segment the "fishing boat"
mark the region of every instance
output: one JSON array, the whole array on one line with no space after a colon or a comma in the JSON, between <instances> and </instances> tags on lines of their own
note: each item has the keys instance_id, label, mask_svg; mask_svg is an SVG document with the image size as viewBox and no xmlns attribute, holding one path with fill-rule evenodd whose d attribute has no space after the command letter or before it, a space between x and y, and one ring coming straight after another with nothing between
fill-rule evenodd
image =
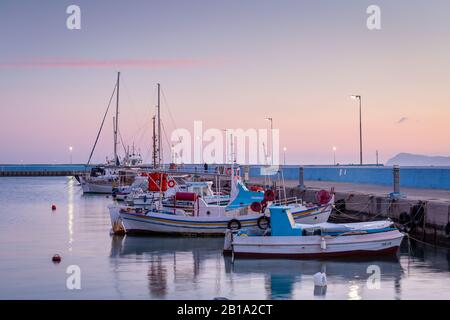
<instances>
[{"instance_id":1,"label":"fishing boat","mask_svg":"<svg viewBox=\"0 0 450 320\"><path fill-rule=\"evenodd\" d=\"M236 179L230 199L226 205L220 203L209 203L199 194L191 192L176 192L174 196L164 201L155 201L153 206L149 208L132 206L123 206L111 205L109 208L113 232L138 233L159 233L201 235L223 235L227 229L238 230L244 227L256 232L260 232L267 229L270 224L270 216L268 208L274 200L274 194L272 190L260 191L251 191L244 185L240 179ZM287 205L293 211L293 217L296 221L306 223L324 222L328 220L334 204L334 196L330 195L325 202L314 205L307 204L302 201L291 202Z\"/></svg>"},{"instance_id":2,"label":"fishing boat","mask_svg":"<svg viewBox=\"0 0 450 320\"><path fill-rule=\"evenodd\" d=\"M230 230L226 232L224 247L224 254L231 253L233 257L268 258L319 258L349 256L364 256L395 255L397 252L403 238L403 234L393 226L393 221L382 221L342 224L324 223L309 225L296 223L289 207L283 206L270 207L271 221L271 228L267 235L253 234L248 230L243 230L236 232Z\"/></svg>"},{"instance_id":3,"label":"fishing boat","mask_svg":"<svg viewBox=\"0 0 450 320\"><path fill-rule=\"evenodd\" d=\"M121 185L129 185L133 183L135 178L138 173L138 170L133 168L126 168L114 166L99 166L91 169L89 173L86 174L79 177L81 186L84 193L111 194L113 193L113 189Z\"/></svg>"},{"instance_id":4,"label":"fishing boat","mask_svg":"<svg viewBox=\"0 0 450 320\"><path fill-rule=\"evenodd\" d=\"M138 194L144 192L148 187L148 178L140 174L135 177L133 182L131 184L127 185L119 186L115 188L113 188L112 193L113 197L118 201L124 201L131 195Z\"/></svg>"},{"instance_id":5,"label":"fishing boat","mask_svg":"<svg viewBox=\"0 0 450 320\"><path fill-rule=\"evenodd\" d=\"M137 188L124 199L128 206L141 207L149 207L155 204L156 201L162 201L165 207L173 207L174 205L173 201L174 197L178 192L178 198L181 193L194 193L203 198L204 201L209 204L215 203L224 205L230 201L230 195L219 193L221 192L214 192L212 187L213 183L212 181L186 181L182 179L177 179L173 176L168 183L170 186L165 191L159 192L159 188L152 190L152 183L147 183L148 188ZM181 206L185 204L188 205L185 200L184 204L179 198L176 205Z\"/></svg>"}]
</instances>

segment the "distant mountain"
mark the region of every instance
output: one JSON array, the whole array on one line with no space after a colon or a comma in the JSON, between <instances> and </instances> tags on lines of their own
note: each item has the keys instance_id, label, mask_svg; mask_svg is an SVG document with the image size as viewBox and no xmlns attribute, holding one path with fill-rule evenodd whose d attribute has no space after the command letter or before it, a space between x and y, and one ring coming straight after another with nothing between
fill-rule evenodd
<instances>
[{"instance_id":1,"label":"distant mountain","mask_svg":"<svg viewBox=\"0 0 450 320\"><path fill-rule=\"evenodd\" d=\"M430 156L413 154L405 153L400 153L387 161L386 165L415 166L450 166L450 156Z\"/></svg>"}]
</instances>

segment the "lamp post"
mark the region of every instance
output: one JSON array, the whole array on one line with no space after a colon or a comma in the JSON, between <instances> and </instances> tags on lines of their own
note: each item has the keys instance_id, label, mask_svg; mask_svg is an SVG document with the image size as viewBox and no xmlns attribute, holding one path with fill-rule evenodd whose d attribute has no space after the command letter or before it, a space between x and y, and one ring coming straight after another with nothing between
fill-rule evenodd
<instances>
[{"instance_id":1,"label":"lamp post","mask_svg":"<svg viewBox=\"0 0 450 320\"><path fill-rule=\"evenodd\" d=\"M273 135L272 137L273 129L273 118L269 117L264 119L267 121L270 121L270 136L271 140L273 140ZM271 165L273 165L273 154L274 156L273 147L273 141L271 141L270 146L271 144Z\"/></svg>"},{"instance_id":2,"label":"lamp post","mask_svg":"<svg viewBox=\"0 0 450 320\"><path fill-rule=\"evenodd\" d=\"M336 152L337 148L335 146L331 149L333 149L333 163L335 167L336 165Z\"/></svg>"},{"instance_id":3,"label":"lamp post","mask_svg":"<svg viewBox=\"0 0 450 320\"><path fill-rule=\"evenodd\" d=\"M354 99L358 99L359 101L359 118L360 144L360 165L363 165L363 159L362 152L363 154L362 137L362 114L361 116L362 108L362 99L361 95L352 95L351 98Z\"/></svg>"},{"instance_id":4,"label":"lamp post","mask_svg":"<svg viewBox=\"0 0 450 320\"><path fill-rule=\"evenodd\" d=\"M69 146L70 160L70 164L72 164L72 155L73 147L71 146Z\"/></svg>"},{"instance_id":5,"label":"lamp post","mask_svg":"<svg viewBox=\"0 0 450 320\"><path fill-rule=\"evenodd\" d=\"M283 160L285 166L286 164L286 153L287 149L285 146L283 149Z\"/></svg>"}]
</instances>

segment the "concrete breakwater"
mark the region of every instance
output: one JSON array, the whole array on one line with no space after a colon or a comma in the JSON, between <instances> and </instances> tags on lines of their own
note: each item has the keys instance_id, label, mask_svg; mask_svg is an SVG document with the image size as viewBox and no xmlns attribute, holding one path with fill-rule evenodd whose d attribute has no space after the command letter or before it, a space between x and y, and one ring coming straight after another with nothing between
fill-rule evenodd
<instances>
[{"instance_id":1,"label":"concrete breakwater","mask_svg":"<svg viewBox=\"0 0 450 320\"><path fill-rule=\"evenodd\" d=\"M386 195L360 192L339 191L335 191L336 208L334 216L336 222L355 222L389 218L396 222L404 231L408 233L417 240L433 244L450 247L450 201L436 200L396 199L392 199ZM297 197L309 202L315 202L316 193L320 188L308 187L304 188L294 187L286 187L286 193L287 197Z\"/></svg>"},{"instance_id":2,"label":"concrete breakwater","mask_svg":"<svg viewBox=\"0 0 450 320\"><path fill-rule=\"evenodd\" d=\"M82 174L87 171L90 170L91 166L82 165L74 164L33 164L31 165L27 164L22 165L0 165L0 177L3 176L71 176L78 175Z\"/></svg>"}]
</instances>

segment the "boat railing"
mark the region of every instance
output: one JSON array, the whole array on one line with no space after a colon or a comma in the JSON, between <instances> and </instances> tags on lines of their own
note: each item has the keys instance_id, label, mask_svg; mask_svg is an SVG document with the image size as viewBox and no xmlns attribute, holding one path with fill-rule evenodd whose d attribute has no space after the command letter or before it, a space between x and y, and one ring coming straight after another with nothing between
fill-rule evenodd
<instances>
[{"instance_id":1,"label":"boat railing","mask_svg":"<svg viewBox=\"0 0 450 320\"><path fill-rule=\"evenodd\" d=\"M290 198L278 199L274 200L272 204L276 206L282 205L297 204L304 204L304 202L300 199L296 197L288 197Z\"/></svg>"}]
</instances>

